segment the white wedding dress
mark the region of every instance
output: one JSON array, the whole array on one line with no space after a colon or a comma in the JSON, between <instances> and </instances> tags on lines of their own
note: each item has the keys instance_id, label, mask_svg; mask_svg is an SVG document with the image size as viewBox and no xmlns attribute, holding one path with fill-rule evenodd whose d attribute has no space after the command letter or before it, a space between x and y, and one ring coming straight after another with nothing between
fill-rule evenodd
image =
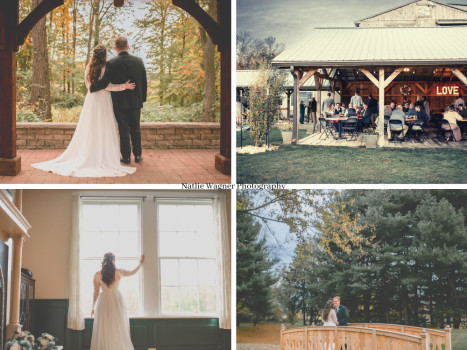
<instances>
[{"instance_id":1,"label":"white wedding dress","mask_svg":"<svg viewBox=\"0 0 467 350\"><path fill-rule=\"evenodd\" d=\"M323 326L336 326L337 324L337 317L336 313L334 309L331 309L328 315L328 317L326 321L323 320Z\"/></svg>"},{"instance_id":2,"label":"white wedding dress","mask_svg":"<svg viewBox=\"0 0 467 350\"><path fill-rule=\"evenodd\" d=\"M116 281L109 288L101 279L99 273L96 273L94 278L98 280L102 290L96 302L95 314L93 328L90 350L134 350L131 340L130 333L130 325L126 306L122 294L118 288L120 280ZM117 270L120 276L130 276L136 273L141 265L139 265L135 270L131 271L122 270L122 269Z\"/></svg>"},{"instance_id":3,"label":"white wedding dress","mask_svg":"<svg viewBox=\"0 0 467 350\"><path fill-rule=\"evenodd\" d=\"M37 169L48 171L64 176L83 177L116 177L134 173L137 168L120 165L120 152L118 128L113 109L110 91L125 91L125 84L114 85L110 83L107 88L93 93L87 93L76 129L72 139L65 151L56 159L31 165ZM85 79L86 87L89 91L91 84L87 77L89 66L85 70ZM101 73L101 78L104 73L104 68Z\"/></svg>"}]
</instances>

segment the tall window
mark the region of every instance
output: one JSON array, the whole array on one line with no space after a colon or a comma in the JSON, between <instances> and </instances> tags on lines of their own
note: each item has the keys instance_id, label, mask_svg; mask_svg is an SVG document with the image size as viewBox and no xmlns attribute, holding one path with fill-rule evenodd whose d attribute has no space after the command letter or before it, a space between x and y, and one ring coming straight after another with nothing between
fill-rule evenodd
<instances>
[{"instance_id":1,"label":"tall window","mask_svg":"<svg viewBox=\"0 0 467 350\"><path fill-rule=\"evenodd\" d=\"M93 282L94 274L101 269L101 262L105 252L112 252L116 257L117 268L132 270L138 265L141 249L141 200L113 199L90 199L82 198L81 203L80 235L81 277L81 288L83 299L84 314L91 314L94 287ZM122 278L119 288L123 295L130 315L142 314L142 279L140 273L130 277Z\"/></svg>"},{"instance_id":2,"label":"tall window","mask_svg":"<svg viewBox=\"0 0 467 350\"><path fill-rule=\"evenodd\" d=\"M216 235L214 221L212 200L170 200L156 199L157 219L158 251L160 285L160 311L162 315L173 314L184 314L213 315L217 314L217 297L216 282L217 278L216 251Z\"/></svg>"}]
</instances>

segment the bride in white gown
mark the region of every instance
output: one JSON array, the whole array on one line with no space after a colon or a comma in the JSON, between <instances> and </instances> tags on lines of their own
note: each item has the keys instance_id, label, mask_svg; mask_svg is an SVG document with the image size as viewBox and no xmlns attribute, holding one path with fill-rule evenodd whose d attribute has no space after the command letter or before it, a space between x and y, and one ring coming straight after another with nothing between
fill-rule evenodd
<instances>
[{"instance_id":1,"label":"bride in white gown","mask_svg":"<svg viewBox=\"0 0 467 350\"><path fill-rule=\"evenodd\" d=\"M323 326L337 326L338 321L336 312L333 307L333 300L328 300L330 301L327 301L323 310L322 315ZM329 350L333 350L335 349L335 345L333 339L327 338L327 340L324 344L324 349ZM332 336L332 333L327 335Z\"/></svg>"},{"instance_id":2,"label":"bride in white gown","mask_svg":"<svg viewBox=\"0 0 467 350\"><path fill-rule=\"evenodd\" d=\"M326 302L325 307L322 314L323 326L336 326L338 321L336 313L333 307L333 302L334 301L330 300Z\"/></svg>"},{"instance_id":3,"label":"bride in white gown","mask_svg":"<svg viewBox=\"0 0 467 350\"><path fill-rule=\"evenodd\" d=\"M114 114L110 91L122 91L126 89L134 90L135 84L128 82L124 84L109 84L106 89L93 93L87 92L77 127L70 143L66 149L58 158L41 163L31 164L37 169L48 171L64 176L85 177L115 177L134 173L137 168L120 165L120 150L117 123ZM102 77L104 73L107 54L105 46L99 45L93 49L93 56L85 71L85 82L88 91L92 83Z\"/></svg>"},{"instance_id":4,"label":"bride in white gown","mask_svg":"<svg viewBox=\"0 0 467 350\"><path fill-rule=\"evenodd\" d=\"M111 253L105 253L101 271L97 272L94 277L94 287L93 308L91 316L95 315L90 350L134 350L131 340L129 320L125 303L122 295L118 288L121 277L130 276L136 274L141 267L144 261L144 255L141 255L139 264L134 270L130 271L115 268L115 256ZM99 292L102 288L102 293Z\"/></svg>"}]
</instances>

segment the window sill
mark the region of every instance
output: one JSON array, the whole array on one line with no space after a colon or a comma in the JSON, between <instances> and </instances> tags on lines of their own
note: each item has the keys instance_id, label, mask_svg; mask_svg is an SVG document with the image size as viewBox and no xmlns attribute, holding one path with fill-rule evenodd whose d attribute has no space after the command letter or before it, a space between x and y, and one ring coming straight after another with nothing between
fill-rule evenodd
<instances>
[{"instance_id":1,"label":"window sill","mask_svg":"<svg viewBox=\"0 0 467 350\"><path fill-rule=\"evenodd\" d=\"M180 315L154 316L148 316L140 315L142 316L134 315L135 316L130 316L129 319L213 319L213 318L217 319L220 317L216 315L207 316L203 315L204 316L200 316L192 315L194 316L188 315ZM94 319L88 315L84 316L85 320Z\"/></svg>"}]
</instances>

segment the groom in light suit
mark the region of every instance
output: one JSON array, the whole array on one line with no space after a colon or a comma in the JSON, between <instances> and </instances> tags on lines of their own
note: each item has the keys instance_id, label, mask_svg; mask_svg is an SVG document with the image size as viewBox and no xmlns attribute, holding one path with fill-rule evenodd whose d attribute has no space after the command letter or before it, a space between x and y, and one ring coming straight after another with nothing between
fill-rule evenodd
<instances>
[{"instance_id":1,"label":"groom in light suit","mask_svg":"<svg viewBox=\"0 0 467 350\"><path fill-rule=\"evenodd\" d=\"M120 137L120 149L122 157L121 161L126 164L131 164L131 154L130 137L136 164L142 161L142 155L140 125L140 121L141 109L146 101L147 93L147 82L146 71L142 59L128 53L129 46L126 38L122 37L118 37L115 41L115 50L119 53L117 57L113 58L106 63L105 72L102 78L91 86L90 91L95 92L106 88L109 83L116 84L123 84L129 80L137 85L135 89L115 92L111 91L114 112L118 125Z\"/></svg>"},{"instance_id":2,"label":"groom in light suit","mask_svg":"<svg viewBox=\"0 0 467 350\"><path fill-rule=\"evenodd\" d=\"M341 297L337 296L333 298L333 303L336 313L338 321L337 325L340 326L348 326L348 322L349 316L348 309L344 306L340 304L340 298Z\"/></svg>"}]
</instances>

